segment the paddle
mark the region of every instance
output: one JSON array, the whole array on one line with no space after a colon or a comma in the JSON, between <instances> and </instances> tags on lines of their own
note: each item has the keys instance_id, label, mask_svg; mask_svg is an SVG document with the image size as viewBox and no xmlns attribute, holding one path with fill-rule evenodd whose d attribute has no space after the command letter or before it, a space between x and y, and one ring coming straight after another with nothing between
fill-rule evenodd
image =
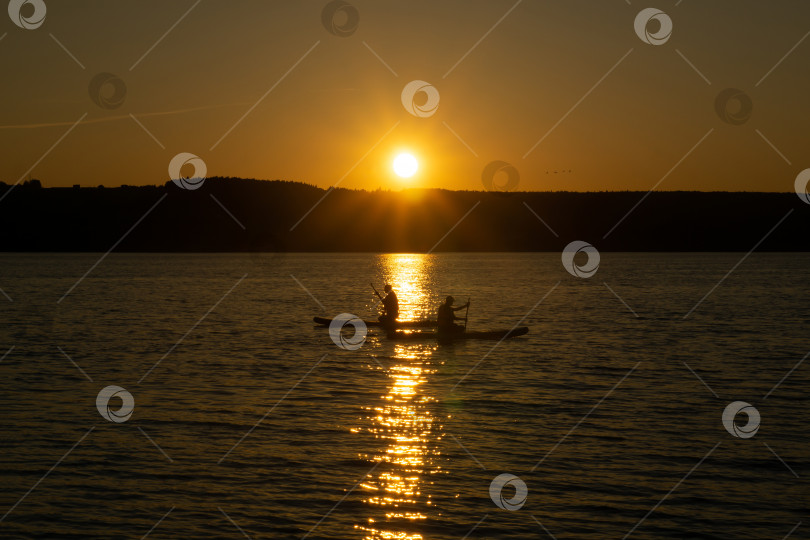
<instances>
[{"instance_id":1,"label":"paddle","mask_svg":"<svg viewBox=\"0 0 810 540\"><path fill-rule=\"evenodd\" d=\"M470 298L468 297L467 309L466 310L465 315L465 319L464 332L466 333L467 324L469 313L470 302Z\"/></svg>"},{"instance_id":2,"label":"paddle","mask_svg":"<svg viewBox=\"0 0 810 540\"><path fill-rule=\"evenodd\" d=\"M373 282L370 282L370 284L376 295L379 298L381 302L384 302L384 300L382 296L377 290L375 286L374 287ZM376 304L374 307L376 308Z\"/></svg>"},{"instance_id":3,"label":"paddle","mask_svg":"<svg viewBox=\"0 0 810 540\"><path fill-rule=\"evenodd\" d=\"M383 298L376 288L371 281L370 284L375 293L380 300L383 300Z\"/></svg>"}]
</instances>

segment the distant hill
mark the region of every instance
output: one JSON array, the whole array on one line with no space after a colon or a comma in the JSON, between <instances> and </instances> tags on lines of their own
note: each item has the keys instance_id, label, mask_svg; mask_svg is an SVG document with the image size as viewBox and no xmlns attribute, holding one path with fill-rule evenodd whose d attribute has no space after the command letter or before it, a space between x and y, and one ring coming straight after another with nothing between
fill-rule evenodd
<instances>
[{"instance_id":1,"label":"distant hill","mask_svg":"<svg viewBox=\"0 0 810 540\"><path fill-rule=\"evenodd\" d=\"M199 190L186 191L169 182L163 186L104 188L43 188L35 181L16 187L0 202L0 251L107 251L157 203L156 207L116 246L115 251L152 252L343 251L400 252L426 252L440 241L435 251L559 251L572 240L585 240L601 251L749 251L792 208L793 212L757 249L767 251L810 251L810 208L793 193L653 192L604 239L604 235L647 194L643 192L481 192L436 190L376 191L372 192L342 189L326 190L302 183L210 177ZM0 198L11 186L0 183ZM546 228L534 212L552 229ZM459 220L475 206L460 224Z\"/></svg>"}]
</instances>

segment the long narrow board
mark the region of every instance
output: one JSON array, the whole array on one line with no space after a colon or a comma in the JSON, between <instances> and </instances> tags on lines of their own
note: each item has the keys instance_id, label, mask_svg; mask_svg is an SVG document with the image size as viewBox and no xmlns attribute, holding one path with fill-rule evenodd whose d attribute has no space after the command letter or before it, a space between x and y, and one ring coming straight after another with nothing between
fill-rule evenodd
<instances>
[{"instance_id":1,"label":"long narrow board","mask_svg":"<svg viewBox=\"0 0 810 540\"><path fill-rule=\"evenodd\" d=\"M456 334L442 334L432 331L424 331L406 332L398 331L388 337L393 340L425 340L436 339L440 341L484 340L494 340L509 339L527 334L529 330L528 327L519 327L512 330L478 331L474 331Z\"/></svg>"},{"instance_id":2,"label":"long narrow board","mask_svg":"<svg viewBox=\"0 0 810 540\"><path fill-rule=\"evenodd\" d=\"M422 320L418 321L398 321L395 325L399 328L434 328L438 325L437 321L431 320ZM317 316L312 319L317 325L324 326L329 326L332 321L332 318L317 317ZM363 321L367 327L380 327L381 323L378 321Z\"/></svg>"}]
</instances>

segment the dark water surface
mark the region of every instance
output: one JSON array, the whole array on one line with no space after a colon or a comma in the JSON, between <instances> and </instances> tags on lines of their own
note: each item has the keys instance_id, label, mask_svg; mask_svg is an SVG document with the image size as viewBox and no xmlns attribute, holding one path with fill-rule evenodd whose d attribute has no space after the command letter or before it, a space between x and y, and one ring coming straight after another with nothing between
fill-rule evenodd
<instances>
[{"instance_id":1,"label":"dark water surface","mask_svg":"<svg viewBox=\"0 0 810 540\"><path fill-rule=\"evenodd\" d=\"M350 538L363 539L540 538L769 538L810 538L810 521L810 362L799 363L810 350L810 254L753 254L717 286L744 254L603 254L598 272L587 280L565 272L558 254L371 255L367 254L233 255L110 255L71 290L100 255L0 255L0 405L0 538ZM391 342L371 328L364 346L352 351L336 347L326 330L314 328L310 317L348 312L367 318L375 317L370 281L380 287L388 279L397 286L404 319L429 317L445 294L471 300L470 330L507 329L521 321L532 330L527 336L502 342L484 341L439 345L432 341ZM106 421L95 405L100 390L117 385L134 398L133 415L124 422ZM529 492L518 510L500 509L490 497L490 483L501 473L514 474ZM748 402L761 418L757 433L736 438L722 424L723 410L734 401ZM508 501L516 491L507 485L502 494ZM746 414L738 414L736 426L746 425Z\"/></svg>"}]
</instances>

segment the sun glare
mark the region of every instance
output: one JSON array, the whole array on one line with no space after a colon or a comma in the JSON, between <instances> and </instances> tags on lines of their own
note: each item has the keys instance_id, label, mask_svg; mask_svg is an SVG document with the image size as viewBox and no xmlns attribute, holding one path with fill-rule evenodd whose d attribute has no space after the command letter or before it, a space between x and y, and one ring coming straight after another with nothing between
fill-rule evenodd
<instances>
[{"instance_id":1,"label":"sun glare","mask_svg":"<svg viewBox=\"0 0 810 540\"><path fill-rule=\"evenodd\" d=\"M399 177L406 178L412 177L416 172L418 168L418 163L415 157L408 153L402 153L397 155L393 163L393 170Z\"/></svg>"}]
</instances>

